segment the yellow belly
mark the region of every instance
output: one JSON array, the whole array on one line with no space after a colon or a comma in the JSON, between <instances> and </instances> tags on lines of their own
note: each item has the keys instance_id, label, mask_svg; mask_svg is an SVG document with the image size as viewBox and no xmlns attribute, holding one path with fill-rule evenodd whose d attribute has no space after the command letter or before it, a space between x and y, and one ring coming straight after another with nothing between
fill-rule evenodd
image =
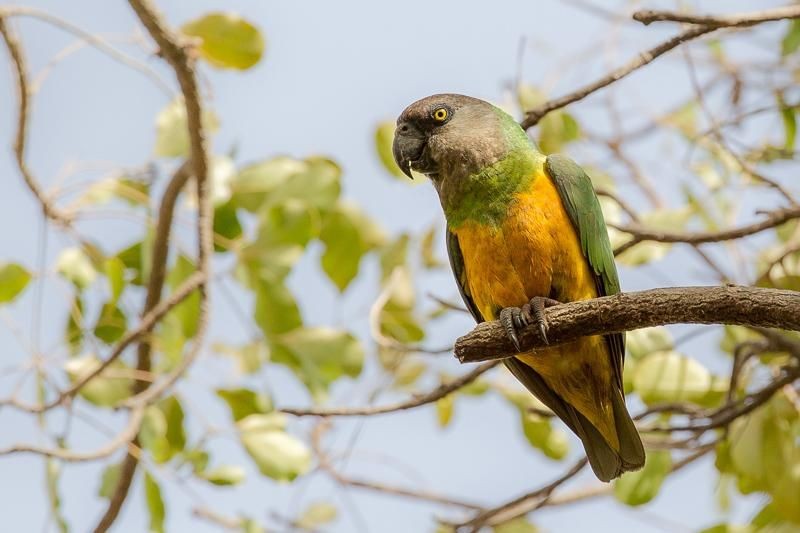
<instances>
[{"instance_id":1,"label":"yellow belly","mask_svg":"<svg viewBox=\"0 0 800 533\"><path fill-rule=\"evenodd\" d=\"M529 191L517 195L502 226L494 227L468 222L454 229L464 258L465 275L469 291L484 320L494 320L501 308L522 306L535 296L551 297L565 302L597 297L594 280L580 247L579 241L554 185L544 173L540 172ZM611 359L605 342L601 336L590 336L565 344L516 356L543 377L548 386L587 417L610 441L611 445L617 445L610 400L612 376Z\"/></svg>"}]
</instances>

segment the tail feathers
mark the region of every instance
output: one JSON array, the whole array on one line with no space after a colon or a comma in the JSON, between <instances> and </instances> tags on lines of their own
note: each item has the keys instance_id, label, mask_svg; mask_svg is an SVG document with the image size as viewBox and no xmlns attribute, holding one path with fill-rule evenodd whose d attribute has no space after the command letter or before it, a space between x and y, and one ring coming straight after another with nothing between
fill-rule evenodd
<instances>
[{"instance_id":1,"label":"tail feathers","mask_svg":"<svg viewBox=\"0 0 800 533\"><path fill-rule=\"evenodd\" d=\"M582 415L574 409L577 433L583 444L591 467L595 474L601 481L608 482L627 471L638 470L645 464L645 453L641 440L632 420L627 411L622 393L614 393L612 400L612 404L617 435L620 445L620 451L615 451L597 429Z\"/></svg>"},{"instance_id":2,"label":"tail feathers","mask_svg":"<svg viewBox=\"0 0 800 533\"><path fill-rule=\"evenodd\" d=\"M583 443L591 468L600 480L607 482L619 476L625 471L638 470L645 464L645 453L640 437L627 410L622 392L616 389L612 394L612 406L615 426L620 447L619 451L614 449L591 422L575 408L568 404L547 385L544 380L534 369L515 358L503 360L511 372L518 379L537 397L555 413L570 429L576 433Z\"/></svg>"}]
</instances>

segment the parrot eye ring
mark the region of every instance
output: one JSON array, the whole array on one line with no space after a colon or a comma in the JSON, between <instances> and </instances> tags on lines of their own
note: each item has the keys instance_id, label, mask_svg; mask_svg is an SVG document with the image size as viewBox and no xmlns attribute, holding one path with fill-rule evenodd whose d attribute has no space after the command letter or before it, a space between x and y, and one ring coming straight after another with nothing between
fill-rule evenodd
<instances>
[{"instance_id":1,"label":"parrot eye ring","mask_svg":"<svg viewBox=\"0 0 800 533\"><path fill-rule=\"evenodd\" d=\"M435 122L444 123L450 116L449 110L445 107L437 107L431 114L431 116Z\"/></svg>"}]
</instances>

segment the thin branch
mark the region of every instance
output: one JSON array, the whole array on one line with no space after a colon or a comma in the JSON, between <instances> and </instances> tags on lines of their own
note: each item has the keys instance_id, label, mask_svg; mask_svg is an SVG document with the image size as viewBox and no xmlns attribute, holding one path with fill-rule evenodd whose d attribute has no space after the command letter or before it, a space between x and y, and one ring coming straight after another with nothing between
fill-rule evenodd
<instances>
[{"instance_id":1,"label":"thin branch","mask_svg":"<svg viewBox=\"0 0 800 533\"><path fill-rule=\"evenodd\" d=\"M800 6L789 6L771 10L720 17L710 17L705 25L697 25L686 30L666 41L642 53L637 57L626 64L612 71L605 76L586 86L566 95L547 102L527 112L525 118L521 124L523 128L527 129L537 124L546 114L580 100L595 92L616 82L682 44L725 27L747 27L766 22L800 17ZM648 12L641 12L634 15L638 20Z\"/></svg>"},{"instance_id":2,"label":"thin branch","mask_svg":"<svg viewBox=\"0 0 800 533\"><path fill-rule=\"evenodd\" d=\"M626 331L654 326L681 323L742 325L800 331L800 293L793 291L728 285L720 287L696 287L664 288L620 294L559 305L545 310L550 345L561 344L584 336ZM473 331L456 341L454 352L461 362L474 362L501 359L515 355L516 351L501 325L495 321L478 324ZM520 342L523 352L546 346L536 326L530 326L521 332Z\"/></svg>"},{"instance_id":3,"label":"thin branch","mask_svg":"<svg viewBox=\"0 0 800 533\"><path fill-rule=\"evenodd\" d=\"M45 216L49 219L64 227L70 226L73 216L62 211L49 199L30 169L27 164L25 156L28 120L30 113L30 99L31 95L29 87L25 60L20 43L11 30L7 27L4 13L0 10L0 35L5 43L8 50L16 77L16 86L18 101L18 113L16 134L13 149L18 169L27 186L36 198Z\"/></svg>"},{"instance_id":4,"label":"thin branch","mask_svg":"<svg viewBox=\"0 0 800 533\"><path fill-rule=\"evenodd\" d=\"M800 6L794 5L756 12L728 16L712 15L696 15L671 11L649 10L638 11L633 14L633 19L646 25L656 22L676 22L707 26L715 28L728 27L747 27L766 22L788 19L800 18Z\"/></svg>"},{"instance_id":5,"label":"thin branch","mask_svg":"<svg viewBox=\"0 0 800 533\"><path fill-rule=\"evenodd\" d=\"M685 233L656 230L634 225L618 225L610 223L607 226L632 235L633 239L616 248L613 254L618 255L637 244L647 241L651 241L667 243L684 243L693 245L734 240L755 234L765 230L774 228L782 224L800 217L800 206L796 205L767 212L763 220L751 224L716 232L705 232Z\"/></svg>"},{"instance_id":6,"label":"thin branch","mask_svg":"<svg viewBox=\"0 0 800 533\"><path fill-rule=\"evenodd\" d=\"M297 416L316 416L323 417L346 416L368 416L395 412L410 409L434 402L463 387L473 382L480 376L497 365L500 361L492 361L478 366L470 372L460 377L442 384L428 393L416 396L409 400L383 406L374 406L327 408L286 408L280 409L281 412Z\"/></svg>"}]
</instances>

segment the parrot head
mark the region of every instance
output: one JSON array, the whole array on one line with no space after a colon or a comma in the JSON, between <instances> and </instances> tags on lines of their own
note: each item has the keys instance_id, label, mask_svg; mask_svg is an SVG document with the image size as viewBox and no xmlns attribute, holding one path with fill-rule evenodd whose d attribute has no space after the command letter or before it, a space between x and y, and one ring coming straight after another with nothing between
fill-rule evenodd
<instances>
[{"instance_id":1,"label":"parrot head","mask_svg":"<svg viewBox=\"0 0 800 533\"><path fill-rule=\"evenodd\" d=\"M527 136L513 118L498 108L483 100L456 94L437 94L418 100L406 108L398 118L393 145L393 153L396 163L407 176L412 177L412 170L425 174L436 183L449 177L469 176L495 163L507 155L512 146L516 146L520 143L529 144Z\"/></svg>"}]
</instances>

